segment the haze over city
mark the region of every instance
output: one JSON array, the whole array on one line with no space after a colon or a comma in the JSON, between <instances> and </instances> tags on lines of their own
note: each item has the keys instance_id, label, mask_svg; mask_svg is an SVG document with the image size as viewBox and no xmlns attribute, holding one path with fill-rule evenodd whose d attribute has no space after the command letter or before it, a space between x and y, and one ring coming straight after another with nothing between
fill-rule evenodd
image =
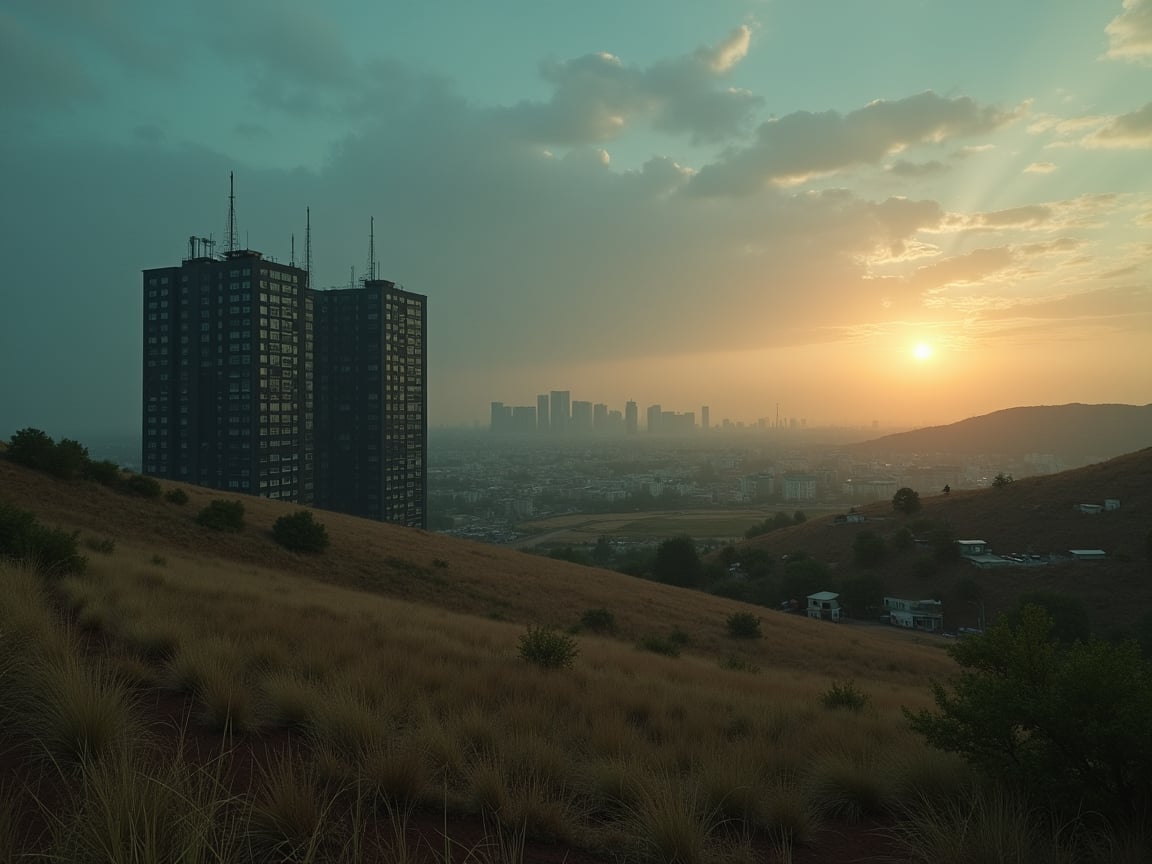
<instances>
[{"instance_id":1,"label":"haze over city","mask_svg":"<svg viewBox=\"0 0 1152 864\"><path fill-rule=\"evenodd\" d=\"M369 219L374 217L378 275L428 297L429 421L434 425L487 423L492 399L518 403L558 387L621 407L628 399L748 422L783 411L810 424L939 424L1016 405L1076 402L1145 404L1152 387L1147 347L1152 331L1152 4L1149 0L940 4L887 0L879 3L657 2L375 4L357 0L194 4L17 0L0 11L0 172L5 270L0 330L0 435L32 423L56 434L136 432L140 427L141 270L178 264L191 236L224 236L229 172L234 171L241 244L285 262L302 256L306 206L311 208L315 288L343 286L367 267Z\"/></svg>"}]
</instances>

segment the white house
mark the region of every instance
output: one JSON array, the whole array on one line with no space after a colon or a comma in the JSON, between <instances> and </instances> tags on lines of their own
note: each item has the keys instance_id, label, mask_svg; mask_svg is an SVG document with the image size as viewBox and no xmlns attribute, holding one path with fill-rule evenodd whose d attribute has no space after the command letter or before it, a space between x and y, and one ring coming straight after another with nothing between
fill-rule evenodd
<instances>
[{"instance_id":1,"label":"white house","mask_svg":"<svg viewBox=\"0 0 1152 864\"><path fill-rule=\"evenodd\" d=\"M987 554L989 551L988 544L983 540L969 539L971 540L959 540L955 541L962 555L966 556Z\"/></svg>"},{"instance_id":2,"label":"white house","mask_svg":"<svg viewBox=\"0 0 1152 864\"><path fill-rule=\"evenodd\" d=\"M1071 557L1077 560L1103 560L1107 557L1105 551L1100 549L1072 549L1067 551Z\"/></svg>"},{"instance_id":3,"label":"white house","mask_svg":"<svg viewBox=\"0 0 1152 864\"><path fill-rule=\"evenodd\" d=\"M943 628L942 602L938 600L922 600L916 601L884 596L883 604L890 617L891 625L931 632L940 632Z\"/></svg>"},{"instance_id":4,"label":"white house","mask_svg":"<svg viewBox=\"0 0 1152 864\"><path fill-rule=\"evenodd\" d=\"M1103 505L1082 503L1077 505L1077 509L1083 514L1088 515L1098 515L1103 512L1104 508Z\"/></svg>"},{"instance_id":5,"label":"white house","mask_svg":"<svg viewBox=\"0 0 1152 864\"><path fill-rule=\"evenodd\" d=\"M842 610L839 603L839 593L823 591L808 595L807 614L809 618L839 622L842 615Z\"/></svg>"}]
</instances>

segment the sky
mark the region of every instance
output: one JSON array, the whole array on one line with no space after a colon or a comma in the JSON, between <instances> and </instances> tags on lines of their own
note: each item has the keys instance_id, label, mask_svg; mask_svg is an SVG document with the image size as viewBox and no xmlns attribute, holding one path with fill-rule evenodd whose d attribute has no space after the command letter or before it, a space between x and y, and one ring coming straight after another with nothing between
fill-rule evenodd
<instances>
[{"instance_id":1,"label":"sky","mask_svg":"<svg viewBox=\"0 0 1152 864\"><path fill-rule=\"evenodd\" d=\"M60 435L137 433L141 398L142 269L179 264L190 236L225 236L229 171L234 171L240 241L279 261L302 258L306 207L311 210L314 287L343 287L367 268L369 220L374 219L378 274L429 297L429 420L434 426L486 422L491 400L524 406L554 388L622 410L625 400L746 421L779 414L819 425L945 423L1018 405L1152 401L1152 0L709 0L486 0L197 0L4 0L0 23L0 436L30 425Z\"/></svg>"}]
</instances>

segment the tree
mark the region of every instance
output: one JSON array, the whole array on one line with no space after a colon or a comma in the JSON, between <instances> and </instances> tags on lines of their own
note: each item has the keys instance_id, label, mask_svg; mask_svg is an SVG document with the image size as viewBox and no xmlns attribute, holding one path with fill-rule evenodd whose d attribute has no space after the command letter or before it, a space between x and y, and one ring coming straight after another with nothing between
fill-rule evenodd
<instances>
[{"instance_id":1,"label":"tree","mask_svg":"<svg viewBox=\"0 0 1152 864\"><path fill-rule=\"evenodd\" d=\"M853 558L856 567L867 568L881 564L886 556L887 550L884 538L875 532L866 529L858 532L853 543Z\"/></svg>"},{"instance_id":2,"label":"tree","mask_svg":"<svg viewBox=\"0 0 1152 864\"><path fill-rule=\"evenodd\" d=\"M906 515L910 515L920 510L921 504L919 495L917 491L909 487L901 487L894 495L892 501L895 510Z\"/></svg>"},{"instance_id":3,"label":"tree","mask_svg":"<svg viewBox=\"0 0 1152 864\"><path fill-rule=\"evenodd\" d=\"M991 484L993 488L1003 488L1015 481L1011 473L1007 474L1001 472L996 475Z\"/></svg>"},{"instance_id":4,"label":"tree","mask_svg":"<svg viewBox=\"0 0 1152 864\"><path fill-rule=\"evenodd\" d=\"M8 455L11 460L28 467L40 470L47 470L51 462L55 447L53 439L41 430L29 427L18 431L10 439Z\"/></svg>"},{"instance_id":5,"label":"tree","mask_svg":"<svg viewBox=\"0 0 1152 864\"><path fill-rule=\"evenodd\" d=\"M1152 738L1146 732L1152 725L1152 666L1142 657L1136 642L1112 643L1095 640L1061 644L1053 639L1052 619L1044 609L1029 604L1014 621L1003 617L983 635L966 637L948 649L963 670L949 687L933 681L932 689L937 711L904 712L913 729L936 748L957 753L991 774L1073 810L1085 804L1107 816L1132 815L1133 808L1152 799Z\"/></svg>"},{"instance_id":6,"label":"tree","mask_svg":"<svg viewBox=\"0 0 1152 864\"><path fill-rule=\"evenodd\" d=\"M243 530L244 524L244 507L243 502L238 500L230 501L215 498L210 504L201 510L196 518L197 524L216 530L237 532Z\"/></svg>"},{"instance_id":7,"label":"tree","mask_svg":"<svg viewBox=\"0 0 1152 864\"><path fill-rule=\"evenodd\" d=\"M684 587L695 587L700 583L703 572L702 565L693 540L690 536L682 535L664 541L658 546L653 566L653 576L658 582Z\"/></svg>"},{"instance_id":8,"label":"tree","mask_svg":"<svg viewBox=\"0 0 1152 864\"><path fill-rule=\"evenodd\" d=\"M1035 606L1044 610L1051 619L1051 637L1059 642L1070 643L1079 639L1085 640L1091 637L1090 617L1087 608L1080 599L1050 591L1039 590L1025 593L1019 596L1017 608L1010 615L1010 622L1018 623L1026 607Z\"/></svg>"},{"instance_id":9,"label":"tree","mask_svg":"<svg viewBox=\"0 0 1152 864\"><path fill-rule=\"evenodd\" d=\"M273 526L273 536L280 545L294 551L320 553L329 546L329 539L325 526L314 518L311 511L302 510L295 513L283 515L277 519Z\"/></svg>"}]
</instances>

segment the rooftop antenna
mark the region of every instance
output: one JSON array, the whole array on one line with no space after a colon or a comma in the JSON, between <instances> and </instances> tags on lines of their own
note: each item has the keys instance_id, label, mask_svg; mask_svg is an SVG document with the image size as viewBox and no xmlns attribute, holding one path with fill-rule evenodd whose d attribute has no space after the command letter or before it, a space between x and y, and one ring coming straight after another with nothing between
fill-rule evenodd
<instances>
[{"instance_id":1,"label":"rooftop antenna","mask_svg":"<svg viewBox=\"0 0 1152 864\"><path fill-rule=\"evenodd\" d=\"M355 269L353 265L350 269L350 275L349 288L355 288Z\"/></svg>"},{"instance_id":2,"label":"rooftop antenna","mask_svg":"<svg viewBox=\"0 0 1152 864\"><path fill-rule=\"evenodd\" d=\"M312 288L312 260L311 241L310 218L310 206L306 210L306 226L305 249L305 263L304 268L307 275L307 283L308 287Z\"/></svg>"},{"instance_id":3,"label":"rooftop antenna","mask_svg":"<svg viewBox=\"0 0 1152 864\"><path fill-rule=\"evenodd\" d=\"M228 252L235 251L238 243L237 236L234 196L234 173L230 171L230 186L228 220L226 244Z\"/></svg>"},{"instance_id":4,"label":"rooftop antenna","mask_svg":"<svg viewBox=\"0 0 1152 864\"><path fill-rule=\"evenodd\" d=\"M367 275L365 276L366 281L375 280L376 276L376 268L374 252L374 217L370 217L370 234L369 255Z\"/></svg>"},{"instance_id":5,"label":"rooftop antenna","mask_svg":"<svg viewBox=\"0 0 1152 864\"><path fill-rule=\"evenodd\" d=\"M295 243L294 232L290 236L290 266L295 267Z\"/></svg>"}]
</instances>

